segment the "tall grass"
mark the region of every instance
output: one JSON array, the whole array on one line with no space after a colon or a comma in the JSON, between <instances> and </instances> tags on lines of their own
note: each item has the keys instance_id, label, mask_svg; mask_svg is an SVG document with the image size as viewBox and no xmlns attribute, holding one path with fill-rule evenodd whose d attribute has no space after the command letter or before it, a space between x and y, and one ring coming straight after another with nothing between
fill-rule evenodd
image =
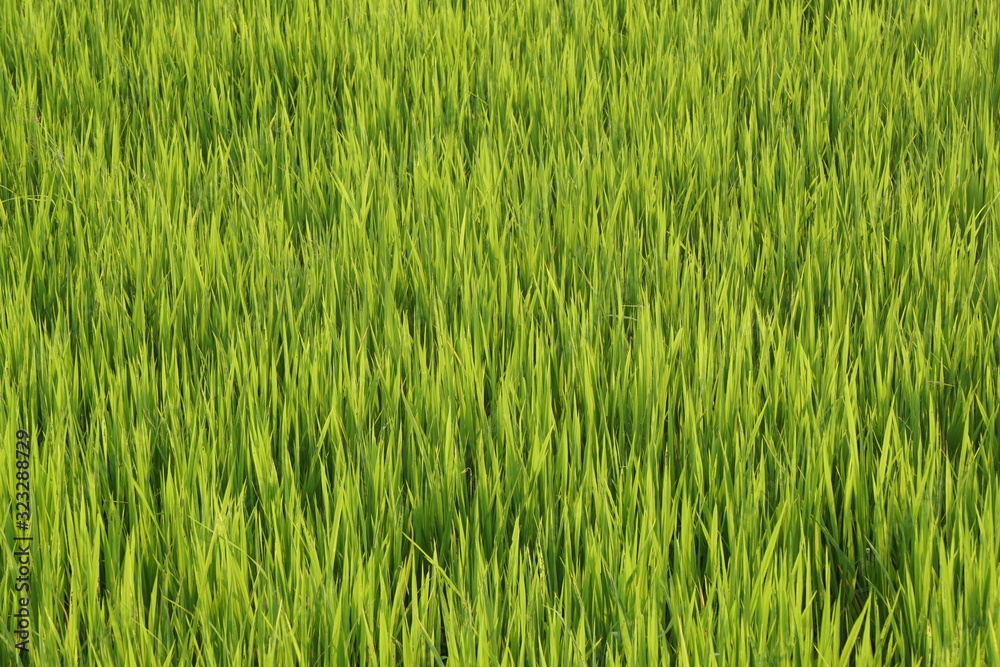
<instances>
[{"instance_id":1,"label":"tall grass","mask_svg":"<svg viewBox=\"0 0 1000 667\"><path fill-rule=\"evenodd\" d=\"M777 0L502 2L112 0L106 3L0 3L0 353L3 439L24 427L39 435L34 464L33 662L40 665L643 664L980 664L1000 662L1000 308L1000 258L995 201L1000 191L1000 6L993 2ZM14 613L13 569L3 570L0 612ZM15 660L10 627L1 628L3 656ZM14 517L3 523L10 556Z\"/></svg>"}]
</instances>

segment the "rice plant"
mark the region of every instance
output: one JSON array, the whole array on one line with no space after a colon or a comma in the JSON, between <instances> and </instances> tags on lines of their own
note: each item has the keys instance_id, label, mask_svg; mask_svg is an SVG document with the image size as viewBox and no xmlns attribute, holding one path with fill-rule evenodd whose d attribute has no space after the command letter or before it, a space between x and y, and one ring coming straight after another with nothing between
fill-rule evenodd
<instances>
[{"instance_id":1,"label":"rice plant","mask_svg":"<svg viewBox=\"0 0 1000 667\"><path fill-rule=\"evenodd\" d=\"M1000 4L941 0L410 1L404 0L110 0L98 3L0 2L0 428L12 465L18 428L33 435L31 649L19 653L10 622L0 628L4 665L967 665L1000 663L1000 253L996 201L1000 192ZM4 551L14 559L14 472L8 474ZM4 568L0 612L16 613L15 567Z\"/></svg>"}]
</instances>

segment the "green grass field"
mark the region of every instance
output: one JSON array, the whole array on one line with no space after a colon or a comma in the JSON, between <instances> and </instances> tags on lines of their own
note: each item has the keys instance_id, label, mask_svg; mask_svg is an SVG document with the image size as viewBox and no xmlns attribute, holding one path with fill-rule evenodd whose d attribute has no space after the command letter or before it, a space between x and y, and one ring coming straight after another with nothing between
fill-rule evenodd
<instances>
[{"instance_id":1,"label":"green grass field","mask_svg":"<svg viewBox=\"0 0 1000 667\"><path fill-rule=\"evenodd\" d=\"M948 0L402 1L112 0L96 3L0 2L0 437L5 447L0 664L119 665L975 665L1000 663L1000 144L1000 3ZM17 430L30 431L30 647L16 652L16 578L15 463Z\"/></svg>"}]
</instances>

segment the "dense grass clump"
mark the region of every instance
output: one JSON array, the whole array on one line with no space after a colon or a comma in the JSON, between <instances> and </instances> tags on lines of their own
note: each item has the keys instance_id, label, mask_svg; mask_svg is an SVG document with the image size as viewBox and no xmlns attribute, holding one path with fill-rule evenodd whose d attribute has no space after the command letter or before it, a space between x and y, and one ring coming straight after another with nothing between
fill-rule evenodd
<instances>
[{"instance_id":1,"label":"dense grass clump","mask_svg":"<svg viewBox=\"0 0 1000 667\"><path fill-rule=\"evenodd\" d=\"M1000 3L941 0L801 0L355 1L114 0L98 3L0 2L0 430L12 463L17 428L33 432L32 662L39 665L128 665L1000 664L1000 248L995 204L1000 188ZM0 613L15 613L14 568L0 580ZM16 660L10 623L0 629L3 662ZM9 518L2 547L10 559L16 525Z\"/></svg>"}]
</instances>

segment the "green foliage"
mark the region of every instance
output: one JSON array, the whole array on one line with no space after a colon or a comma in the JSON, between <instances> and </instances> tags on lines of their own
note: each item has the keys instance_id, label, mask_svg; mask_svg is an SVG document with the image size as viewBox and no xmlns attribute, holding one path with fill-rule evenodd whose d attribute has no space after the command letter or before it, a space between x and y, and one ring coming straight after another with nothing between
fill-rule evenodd
<instances>
[{"instance_id":1,"label":"green foliage","mask_svg":"<svg viewBox=\"0 0 1000 667\"><path fill-rule=\"evenodd\" d=\"M404 2L113 0L102 4L6 2L0 5L0 368L0 427L13 463L15 430L43 431L33 461L35 559L32 588L34 664L154 665L981 664L1000 662L1000 255L995 202L1000 188L1000 5L988 2L848 0ZM17 600L5 591L0 609L8 619ZM0 653L14 660L9 623ZM5 569L0 589L13 592L13 568ZM14 545L12 517L2 547Z\"/></svg>"}]
</instances>

